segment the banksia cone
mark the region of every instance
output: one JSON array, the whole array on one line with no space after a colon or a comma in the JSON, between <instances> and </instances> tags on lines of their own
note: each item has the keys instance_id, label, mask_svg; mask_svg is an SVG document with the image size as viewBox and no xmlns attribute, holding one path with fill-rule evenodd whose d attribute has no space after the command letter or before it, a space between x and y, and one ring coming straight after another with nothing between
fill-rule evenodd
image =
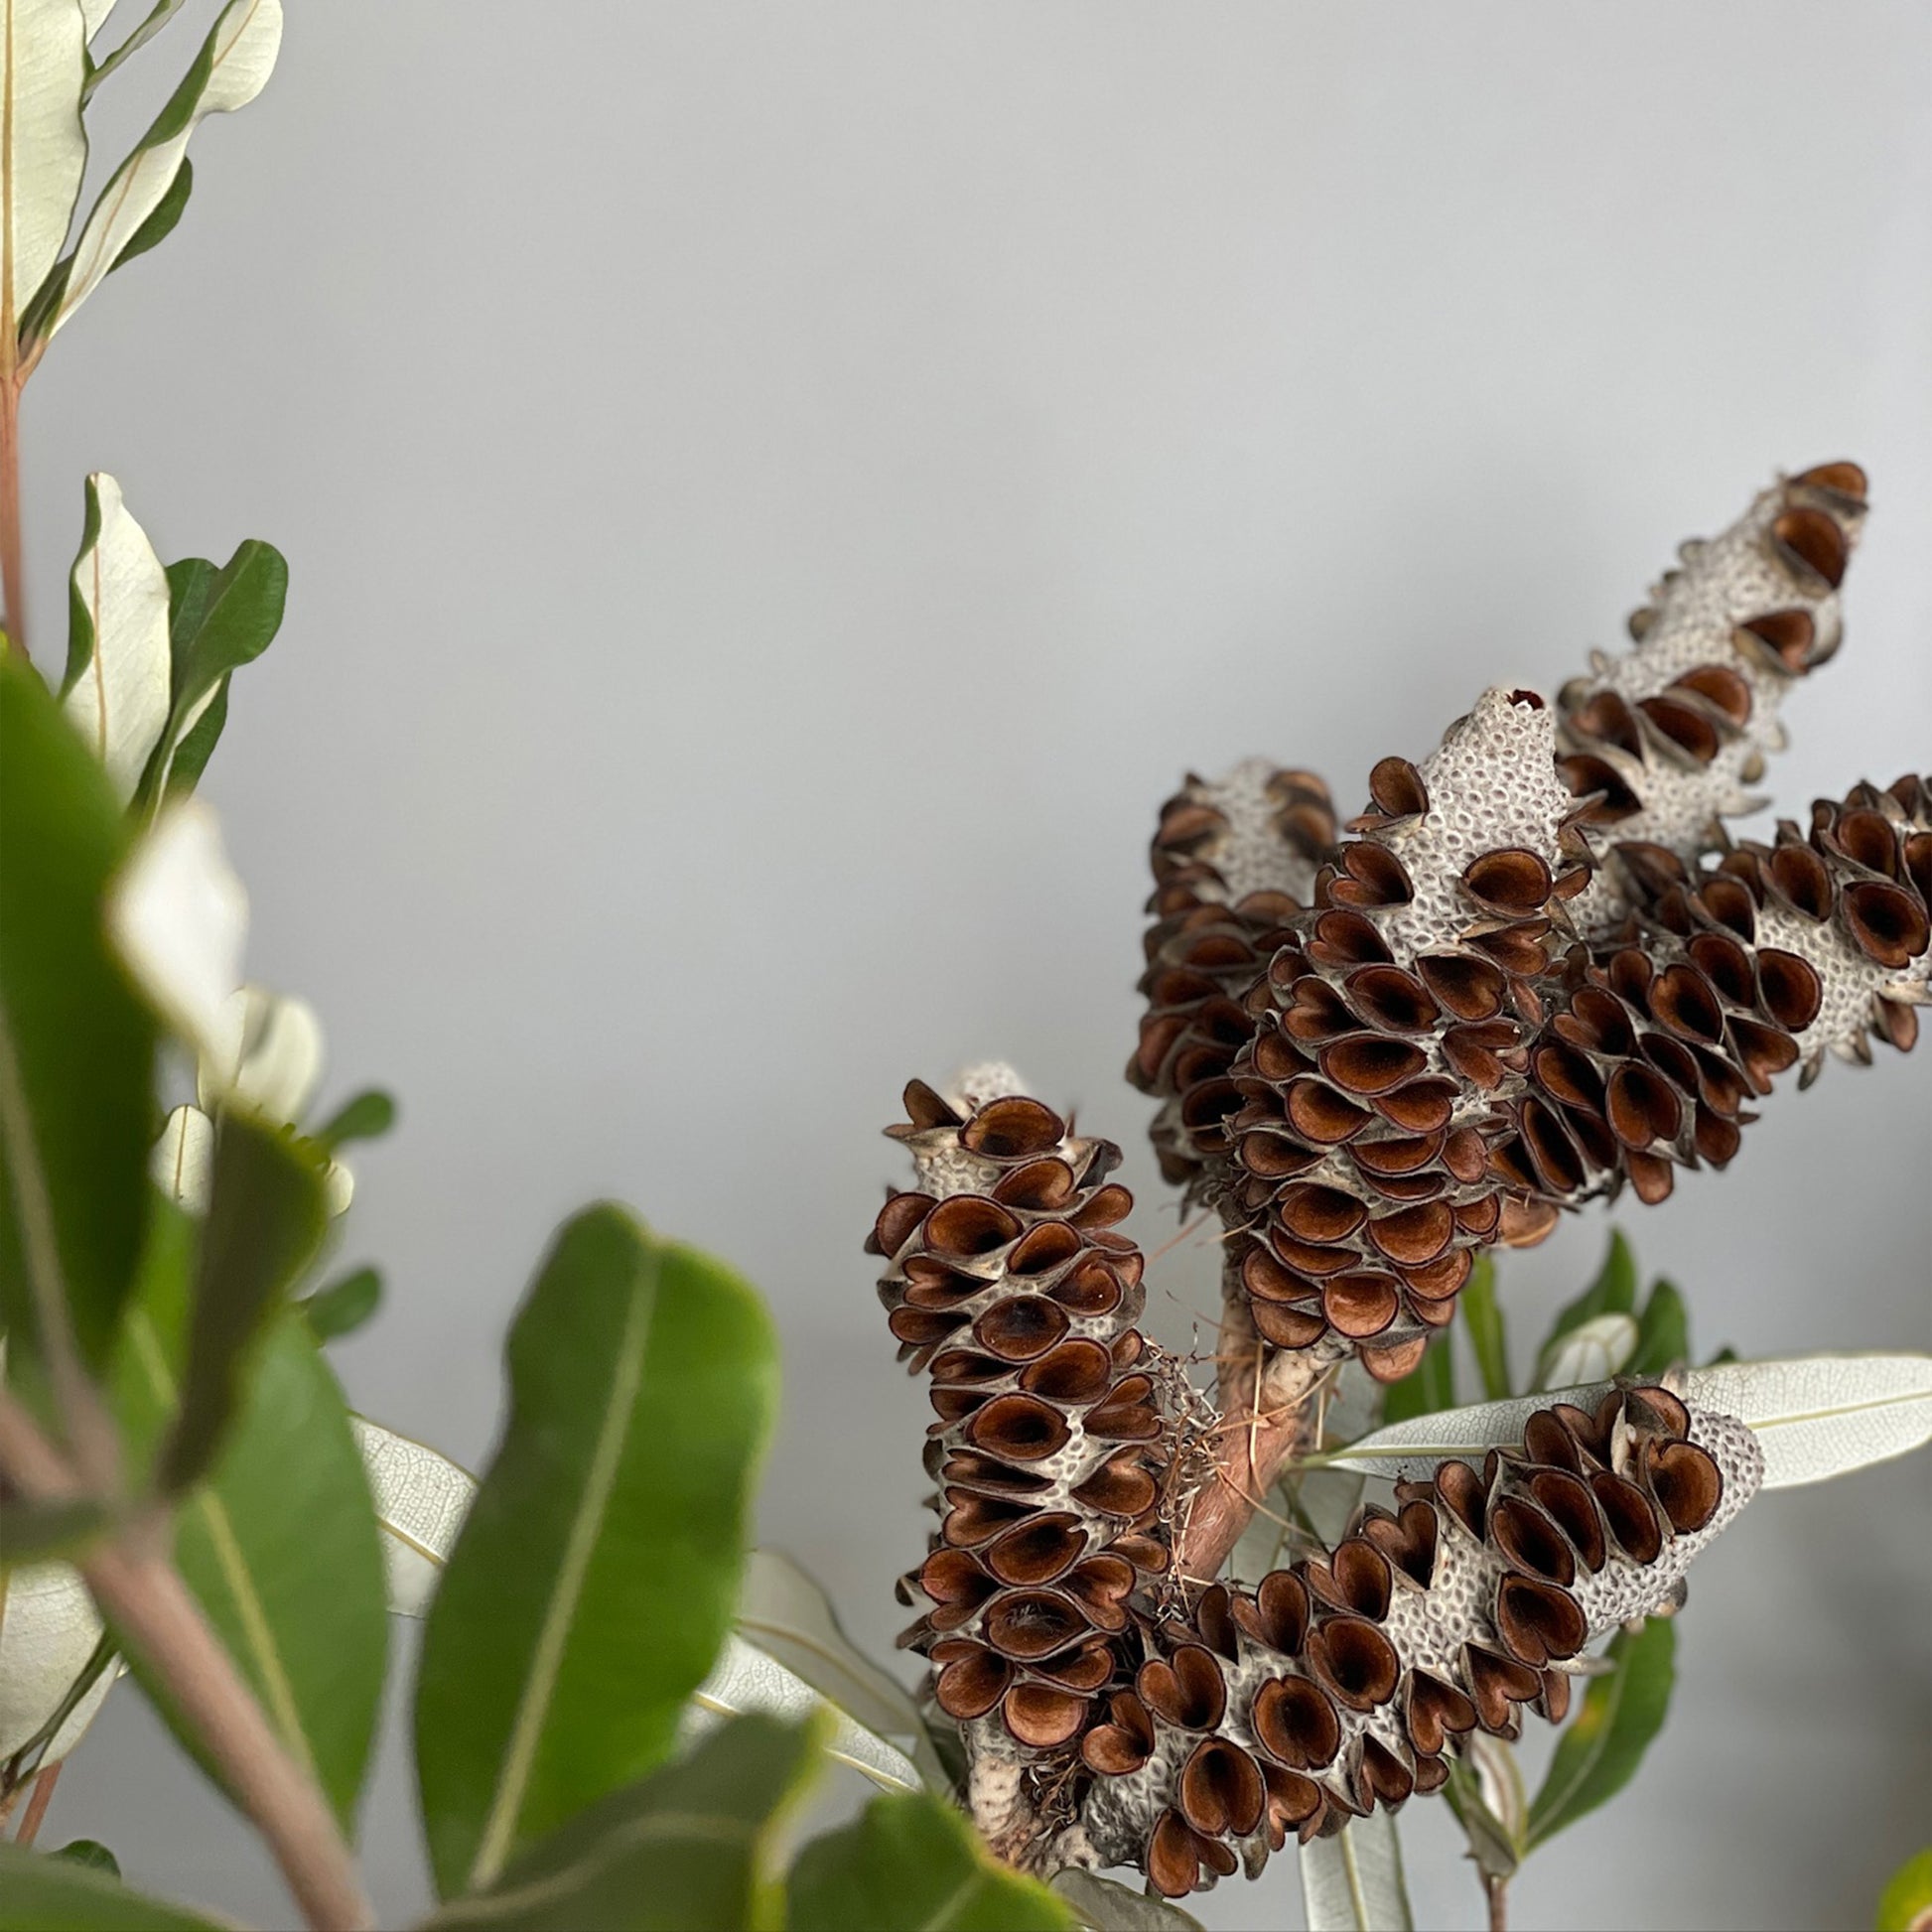
<instances>
[{"instance_id":1,"label":"banksia cone","mask_svg":"<svg viewBox=\"0 0 1932 1932\"><path fill-rule=\"evenodd\" d=\"M1120 1159L1115 1145L1077 1136L1043 1104L1016 1093L1006 1069L980 1069L956 1106L916 1080L905 1091L909 1122L889 1131L910 1151L922 1185L890 1195L867 1246L890 1263L879 1288L904 1360L929 1374L936 1420L928 1432L927 1468L941 1482L944 1514L925 1563L900 1588L930 1605L904 1637L936 1666L936 1700L949 1717L980 1729L979 1750L1008 1755L1068 1744L1088 1723L1095 1697L1115 1684L1136 1582L1169 1566L1160 1513L1174 1449L1173 1417L1187 1410L1178 1372L1134 1326L1144 1302L1141 1252L1113 1227L1131 1207L1131 1195L1105 1178Z\"/></svg>"},{"instance_id":2,"label":"banksia cone","mask_svg":"<svg viewBox=\"0 0 1932 1932\"><path fill-rule=\"evenodd\" d=\"M1227 1113L1195 1128L1203 1157L1218 1137L1228 1164L1218 1205L1235 1230L1229 1258L1264 1340L1304 1348L1331 1331L1354 1343L1373 1373L1392 1378L1413 1368L1430 1328L1447 1323L1477 1247L1532 1231L1489 1161L1507 1126L1492 1099L1524 1070L1558 940L1562 902L1587 881L1576 801L1554 768L1554 718L1533 693L1490 691L1421 767L1386 758L1371 776L1373 807L1315 882L1315 909L1297 919L1245 1000L1252 1035L1231 1064Z\"/></svg>"},{"instance_id":3,"label":"banksia cone","mask_svg":"<svg viewBox=\"0 0 1932 1932\"><path fill-rule=\"evenodd\" d=\"M1311 772L1281 769L1250 759L1213 783L1192 775L1164 807L1150 854L1156 889L1146 908L1155 918L1145 937L1147 968L1140 985L1150 1004L1127 1077L1142 1090L1166 1100L1150 1131L1165 1179L1195 1192L1219 1145L1200 1151L1195 1129L1222 1117L1233 1097L1226 1077L1231 1060L1253 1030L1239 1001L1278 946L1283 926L1309 903L1318 869L1332 854L1337 829L1326 786Z\"/></svg>"},{"instance_id":4,"label":"banksia cone","mask_svg":"<svg viewBox=\"0 0 1932 1932\"><path fill-rule=\"evenodd\" d=\"M1688 541L1646 605L1628 620L1636 648L1612 658L1595 653L1590 674L1573 681L1560 693L1562 769L1573 790L1596 800L1587 820L1591 846L1599 856L1621 841L1660 847L1691 865L1724 843L1721 819L1763 805L1749 790L1763 775L1767 756L1784 744L1778 710L1789 685L1834 654L1843 636L1838 591L1863 524L1867 481L1859 466L1841 462L1816 466L1763 491L1740 520L1715 539ZM1572 912L1585 937L1606 936L1617 927L1631 903L1620 869L1612 864L1596 877Z\"/></svg>"},{"instance_id":5,"label":"banksia cone","mask_svg":"<svg viewBox=\"0 0 1932 1932\"><path fill-rule=\"evenodd\" d=\"M1661 1387L1612 1391L1592 1416L1563 1404L1534 1413L1516 1449L1490 1451L1482 1467L1446 1459L1428 1480L1397 1484L1397 1511L1367 1508L1332 1553L1269 1575L1253 1590L1209 1588L1188 1618L1150 1633L1147 1659L1081 1743L1082 1762L1096 1780L1083 1808L1086 1837L1100 1863L1141 1864L1157 1891L1176 1897L1245 1865L1252 1875L1293 1832L1304 1841L1381 1805L1391 1810L1447 1781L1449 1761L1476 1729L1515 1738L1524 1706L1558 1722L1569 1708L1570 1674L1587 1642L1620 1622L1677 1607L1690 1561L1736 1516L1761 1479L1761 1454L1749 1429L1730 1419L1693 1411Z\"/></svg>"}]
</instances>

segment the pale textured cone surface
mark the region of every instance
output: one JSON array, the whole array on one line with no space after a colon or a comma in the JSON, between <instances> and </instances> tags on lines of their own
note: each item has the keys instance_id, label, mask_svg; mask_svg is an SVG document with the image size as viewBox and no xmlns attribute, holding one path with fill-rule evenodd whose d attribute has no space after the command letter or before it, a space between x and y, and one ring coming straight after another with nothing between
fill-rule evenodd
<instances>
[{"instance_id":1,"label":"pale textured cone surface","mask_svg":"<svg viewBox=\"0 0 1932 1932\"><path fill-rule=\"evenodd\" d=\"M1690 541L1629 623L1635 647L1614 657L1595 654L1590 673L1566 685L1559 699L1564 774L1578 792L1600 795L1587 829L1595 853L1623 840L1655 844L1692 865L1722 844L1722 820L1763 804L1753 790L1785 737L1778 713L1790 685L1835 654L1843 636L1839 590L1863 525L1868 485L1859 466L1841 462L1817 466L1763 490L1739 520L1714 539ZM1605 936L1619 925L1630 905L1614 867L1594 878L1572 911L1586 937Z\"/></svg>"}]
</instances>

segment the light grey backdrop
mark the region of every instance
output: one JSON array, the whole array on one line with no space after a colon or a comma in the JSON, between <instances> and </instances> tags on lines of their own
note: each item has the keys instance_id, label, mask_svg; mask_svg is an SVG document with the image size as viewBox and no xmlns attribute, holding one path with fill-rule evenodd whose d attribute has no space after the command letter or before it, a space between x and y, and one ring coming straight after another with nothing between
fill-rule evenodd
<instances>
[{"instance_id":1,"label":"light grey backdrop","mask_svg":"<svg viewBox=\"0 0 1932 1932\"><path fill-rule=\"evenodd\" d=\"M101 293L52 352L27 401L33 574L51 630L89 467L113 470L166 555L275 539L294 573L283 639L242 679L208 784L254 896L253 971L323 1010L338 1092L373 1078L400 1092L402 1131L363 1160L349 1251L388 1268L390 1305L342 1362L357 1405L478 1462L498 1415L498 1334L552 1223L607 1192L736 1261L766 1291L785 1338L786 1418L765 1487L762 1528L826 1579L856 1634L884 1648L900 1619L889 1583L921 1550L920 1392L896 1374L860 1242L894 1157L878 1136L904 1078L997 1050L1125 1143L1151 1240L1171 1226L1120 1069L1132 1042L1145 837L1176 774L1258 751L1321 766L1351 808L1376 756L1419 755L1487 682L1554 687L1619 624L1682 536L1723 525L1778 468L1852 455L1871 468L1876 503L1849 589L1849 647L1791 706L1784 805L1924 760L1932 716L1932 13L1924 4L661 7L297 0L278 72L259 104L198 136L198 188L180 234ZM1515 1889L1521 1926L1816 1927L1865 1923L1881 1876L1927 1835L1932 1515L1923 1460L1762 1503L1700 1569L1673 1721L1640 1785L1529 1867ZM1925 1053L1775 1097L1732 1173L1625 1219L1645 1261L1691 1291L1700 1344L1758 1352L1928 1344ZM124 1691L64 1784L49 1835L108 1838L135 1877L258 1915L285 1912L261 1860ZM1503 1273L1523 1343L1593 1264L1607 1225L1595 1214ZM1422 1922L1472 1926L1479 1900L1440 1807L1405 1815ZM409 1794L391 1753L366 1826L377 1893L393 1918L422 1898ZM1199 1904L1211 1926L1300 1923L1289 1860ZM1164 1273L1155 1325L1177 1341L1212 1291L1198 1256Z\"/></svg>"}]
</instances>

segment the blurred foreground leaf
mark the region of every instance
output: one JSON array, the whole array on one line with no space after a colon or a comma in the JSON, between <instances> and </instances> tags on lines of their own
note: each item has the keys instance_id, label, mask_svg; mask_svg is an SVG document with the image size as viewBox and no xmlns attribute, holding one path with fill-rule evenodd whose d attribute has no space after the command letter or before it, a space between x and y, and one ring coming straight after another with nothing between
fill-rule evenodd
<instances>
[{"instance_id":1,"label":"blurred foreground leaf","mask_svg":"<svg viewBox=\"0 0 1932 1932\"><path fill-rule=\"evenodd\" d=\"M1068 1905L1042 1885L994 1861L962 1813L928 1794L875 1798L855 1824L809 1843L797 1857L789 1880L786 1932L914 1932L941 1925L949 1932L1074 1932L1076 1921Z\"/></svg>"},{"instance_id":2,"label":"blurred foreground leaf","mask_svg":"<svg viewBox=\"0 0 1932 1932\"><path fill-rule=\"evenodd\" d=\"M214 1932L217 1922L128 1889L104 1871L60 1854L48 1855L10 1844L0 1844L0 1932Z\"/></svg>"},{"instance_id":3,"label":"blurred foreground leaf","mask_svg":"<svg viewBox=\"0 0 1932 1932\"><path fill-rule=\"evenodd\" d=\"M83 1356L94 1366L104 1358L135 1274L149 1198L145 1175L153 1129L151 1093L156 1028L108 951L101 915L106 885L124 850L125 826L110 783L24 657L10 650L0 660L0 827L5 827L0 891L0 1322L21 1348L38 1333L32 1283L69 1307Z\"/></svg>"},{"instance_id":4,"label":"blurred foreground leaf","mask_svg":"<svg viewBox=\"0 0 1932 1932\"><path fill-rule=\"evenodd\" d=\"M187 1493L176 1514L175 1558L184 1576L291 1754L311 1765L341 1820L350 1820L371 1740L384 1672L387 1634L380 1551L366 1482L340 1390L299 1315L286 1311L268 1324L238 1409L209 1476ZM135 1467L158 1454L176 1420L187 1341L193 1224L178 1209L163 1203L137 1306L130 1311L111 1381L115 1406ZM150 1672L136 1659L135 1673L191 1751L200 1750Z\"/></svg>"},{"instance_id":5,"label":"blurred foreground leaf","mask_svg":"<svg viewBox=\"0 0 1932 1932\"><path fill-rule=\"evenodd\" d=\"M791 1726L763 1717L745 1717L704 1739L690 1754L631 1786L614 1792L516 1857L487 1890L447 1903L426 1922L422 1932L774 1932L782 1923L782 1896L775 1877L776 1840L788 1811L808 1786L819 1758L811 1725ZM845 1932L874 1922L849 1920Z\"/></svg>"},{"instance_id":6,"label":"blurred foreground leaf","mask_svg":"<svg viewBox=\"0 0 1932 1932\"><path fill-rule=\"evenodd\" d=\"M1880 1898L1875 1920L1875 1932L1925 1932L1932 1927L1932 1847L1911 1857L1893 1874Z\"/></svg>"},{"instance_id":7,"label":"blurred foreground leaf","mask_svg":"<svg viewBox=\"0 0 1932 1932\"><path fill-rule=\"evenodd\" d=\"M732 1621L754 1475L775 1406L776 1356L770 1323L755 1292L725 1268L685 1248L658 1242L621 1208L589 1208L562 1228L512 1327L507 1346L511 1415L432 1602L415 1698L418 1773L433 1869L444 1896L492 1884L519 1851L660 1763L673 1746L683 1706L709 1671Z\"/></svg>"}]
</instances>

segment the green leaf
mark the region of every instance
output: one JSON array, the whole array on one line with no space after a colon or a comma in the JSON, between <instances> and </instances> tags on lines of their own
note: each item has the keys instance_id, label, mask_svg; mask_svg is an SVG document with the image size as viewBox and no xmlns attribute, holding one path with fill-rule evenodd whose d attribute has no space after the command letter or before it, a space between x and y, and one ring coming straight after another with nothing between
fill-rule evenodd
<instances>
[{"instance_id":1,"label":"green leaf","mask_svg":"<svg viewBox=\"0 0 1932 1932\"><path fill-rule=\"evenodd\" d=\"M250 538L217 570L207 559L188 558L169 566L172 702L168 724L147 766L136 800L137 806L179 792L173 767L192 749L201 761L187 775L187 783L198 778L221 731L219 720L210 728L207 721L216 711L225 719L227 679L233 670L259 656L273 640L283 618L287 591L287 563L273 545Z\"/></svg>"},{"instance_id":2,"label":"green leaf","mask_svg":"<svg viewBox=\"0 0 1932 1932\"><path fill-rule=\"evenodd\" d=\"M224 676L217 685L211 698L176 744L166 776L164 802L191 794L195 789L224 730L227 716L230 678Z\"/></svg>"},{"instance_id":3,"label":"green leaf","mask_svg":"<svg viewBox=\"0 0 1932 1932\"><path fill-rule=\"evenodd\" d=\"M1458 1303L1487 1400L1504 1400L1513 1393L1509 1371L1504 1317L1496 1298L1494 1264L1486 1253L1476 1260L1469 1281L1460 1294Z\"/></svg>"},{"instance_id":4,"label":"green leaf","mask_svg":"<svg viewBox=\"0 0 1932 1932\"><path fill-rule=\"evenodd\" d=\"M1678 1288L1661 1278L1653 1284L1639 1319L1639 1334L1636 1350L1625 1367L1625 1374L1641 1377L1658 1377L1675 1364L1688 1362L1690 1350L1687 1307Z\"/></svg>"},{"instance_id":5,"label":"green leaf","mask_svg":"<svg viewBox=\"0 0 1932 1932\"><path fill-rule=\"evenodd\" d=\"M1586 1321L1605 1313L1634 1311L1638 1277L1632 1251L1619 1230L1612 1229L1606 1258L1590 1287L1561 1310L1538 1354L1537 1382L1541 1386L1547 1385L1546 1371L1557 1346L1564 1336Z\"/></svg>"},{"instance_id":6,"label":"green leaf","mask_svg":"<svg viewBox=\"0 0 1932 1932\"><path fill-rule=\"evenodd\" d=\"M262 1337L242 1402L210 1474L185 1497L175 1515L175 1558L189 1585L291 1754L311 1766L342 1821L350 1820L372 1736L384 1673L387 1631L382 1561L368 1488L340 1389L300 1316L285 1311ZM162 1205L138 1305L129 1313L112 1378L112 1394L135 1476L158 1455L175 1424L188 1336L193 1224L178 1209ZM134 1656L135 1673L191 1752L200 1750L151 1672Z\"/></svg>"},{"instance_id":7,"label":"green leaf","mask_svg":"<svg viewBox=\"0 0 1932 1932\"><path fill-rule=\"evenodd\" d=\"M376 1139L389 1133L394 1126L397 1110L392 1096L380 1089L366 1089L350 1097L315 1134L315 1138L332 1151L346 1143Z\"/></svg>"},{"instance_id":8,"label":"green leaf","mask_svg":"<svg viewBox=\"0 0 1932 1932\"><path fill-rule=\"evenodd\" d=\"M113 272L158 245L177 227L193 190L193 165L185 157L180 168L167 192L114 259L108 272Z\"/></svg>"},{"instance_id":9,"label":"green leaf","mask_svg":"<svg viewBox=\"0 0 1932 1932\"><path fill-rule=\"evenodd\" d=\"M1632 1778L1645 1751L1664 1725L1674 1679L1675 1627L1669 1618L1652 1618L1635 1634L1620 1630L1605 1653L1614 1669L1591 1680L1582 1708L1563 1734L1542 1785L1531 1805L1525 1852L1531 1852L1616 1794Z\"/></svg>"},{"instance_id":10,"label":"green leaf","mask_svg":"<svg viewBox=\"0 0 1932 1932\"><path fill-rule=\"evenodd\" d=\"M323 1343L345 1336L365 1324L376 1313L382 1295L382 1279L376 1268L366 1266L341 1278L296 1304L316 1340Z\"/></svg>"},{"instance_id":11,"label":"green leaf","mask_svg":"<svg viewBox=\"0 0 1932 1932\"><path fill-rule=\"evenodd\" d=\"M915 1932L942 1927L948 1932L1072 1932L1077 1922L1067 1904L1035 1881L994 1862L961 1812L927 1794L876 1798L852 1826L810 1842L799 1854L789 1878L786 1932Z\"/></svg>"},{"instance_id":12,"label":"green leaf","mask_svg":"<svg viewBox=\"0 0 1932 1932\"><path fill-rule=\"evenodd\" d=\"M107 1526L109 1519L104 1507L91 1501L35 1504L0 1496L0 1550L9 1566L69 1555L86 1546Z\"/></svg>"},{"instance_id":13,"label":"green leaf","mask_svg":"<svg viewBox=\"0 0 1932 1932\"><path fill-rule=\"evenodd\" d=\"M0 1844L0 1932L213 1932L217 1922L126 1888L105 1872L61 1855L44 1855L16 1845Z\"/></svg>"},{"instance_id":14,"label":"green leaf","mask_svg":"<svg viewBox=\"0 0 1932 1932\"><path fill-rule=\"evenodd\" d=\"M773 1872L783 1819L811 1781L819 1759L813 1725L786 1725L764 1717L744 1717L706 1738L686 1757L607 1797L517 1857L488 1890L454 1900L430 1917L421 1932L579 1932L594 1925L602 1932L776 1932L783 1902Z\"/></svg>"},{"instance_id":15,"label":"green leaf","mask_svg":"<svg viewBox=\"0 0 1932 1932\"><path fill-rule=\"evenodd\" d=\"M708 1672L732 1621L755 1466L769 1430L776 1382L775 1338L757 1294L722 1266L680 1246L659 1243L622 1210L606 1204L585 1211L563 1227L509 1334L510 1421L440 1584L428 1620L414 1709L419 1778L433 1869L443 1895L491 1883L519 1850L661 1762L673 1745L681 1708Z\"/></svg>"},{"instance_id":16,"label":"green leaf","mask_svg":"<svg viewBox=\"0 0 1932 1932\"><path fill-rule=\"evenodd\" d=\"M1049 1887L1073 1909L1078 1924L1089 1932L1202 1932L1199 1921L1171 1901L1133 1888L1078 1867L1066 1867L1053 1874Z\"/></svg>"},{"instance_id":17,"label":"green leaf","mask_svg":"<svg viewBox=\"0 0 1932 1932\"><path fill-rule=\"evenodd\" d=\"M1893 1874L1880 1898L1875 1918L1875 1932L1923 1932L1932 1922L1932 1848L1926 1848L1907 1860Z\"/></svg>"},{"instance_id":18,"label":"green leaf","mask_svg":"<svg viewBox=\"0 0 1932 1932\"><path fill-rule=\"evenodd\" d=\"M1448 1332L1432 1337L1416 1370L1388 1386L1384 1408L1384 1421L1396 1423L1455 1406L1453 1357Z\"/></svg>"},{"instance_id":19,"label":"green leaf","mask_svg":"<svg viewBox=\"0 0 1932 1932\"><path fill-rule=\"evenodd\" d=\"M187 1366L176 1427L157 1468L157 1487L170 1496L191 1486L210 1465L241 1396L244 1373L254 1344L282 1298L320 1246L328 1222L323 1164L296 1137L231 1110L222 1115L217 1130L207 1221L200 1244Z\"/></svg>"},{"instance_id":20,"label":"green leaf","mask_svg":"<svg viewBox=\"0 0 1932 1932\"><path fill-rule=\"evenodd\" d=\"M0 826L4 826L5 860L0 866L0 1323L24 1346L36 1336L35 1294L68 1307L84 1357L91 1366L104 1359L135 1275L149 1199L146 1168L153 1127L151 1088L157 1029L108 951L102 920L103 891L124 850L125 827L110 783L24 657L10 651L0 663Z\"/></svg>"},{"instance_id":21,"label":"green leaf","mask_svg":"<svg viewBox=\"0 0 1932 1932\"><path fill-rule=\"evenodd\" d=\"M86 1868L103 1872L118 1881L120 1874L118 1861L107 1847L97 1841L80 1839L63 1846L51 1855L56 1859L69 1861Z\"/></svg>"},{"instance_id":22,"label":"green leaf","mask_svg":"<svg viewBox=\"0 0 1932 1932\"><path fill-rule=\"evenodd\" d=\"M90 97L95 88L133 54L154 37L183 4L183 0L156 0L150 12L117 48L97 65L92 66L81 94L83 102ZM184 171L191 164L183 161Z\"/></svg>"},{"instance_id":23,"label":"green leaf","mask_svg":"<svg viewBox=\"0 0 1932 1932\"><path fill-rule=\"evenodd\" d=\"M1471 1858L1484 1877L1507 1880L1520 1865L1523 1851L1506 1825L1483 1800L1479 1777L1466 1762L1452 1759L1444 1792L1445 1799L1462 1827Z\"/></svg>"}]
</instances>

